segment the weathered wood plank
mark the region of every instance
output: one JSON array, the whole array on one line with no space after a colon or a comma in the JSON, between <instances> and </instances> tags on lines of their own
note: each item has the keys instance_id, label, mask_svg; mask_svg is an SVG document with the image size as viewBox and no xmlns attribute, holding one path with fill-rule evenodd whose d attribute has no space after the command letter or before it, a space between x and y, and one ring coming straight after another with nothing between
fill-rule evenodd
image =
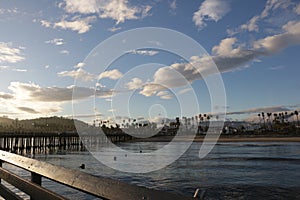
<instances>
[{"instance_id":1,"label":"weathered wood plank","mask_svg":"<svg viewBox=\"0 0 300 200\"><path fill-rule=\"evenodd\" d=\"M38 185L31 182L23 178L22 178L15 174L5 169L1 168L0 169L0 177L7 182L16 187L27 194L30 195L31 199L35 199L37 200L41 199L46 200L65 200L67 199L63 197Z\"/></svg>"},{"instance_id":2,"label":"weathered wood plank","mask_svg":"<svg viewBox=\"0 0 300 200\"><path fill-rule=\"evenodd\" d=\"M149 200L153 199L168 200L181 200L193 199L192 197L190 198L183 196L162 191L159 191L139 186L132 185L112 179L96 177L77 170L72 169L68 169L60 166L56 166L52 164L24 157L14 154L3 151L0 151L0 159L6 162L22 168L35 173L52 180L87 193L103 198L107 199L122 200L126 199L137 200Z\"/></svg>"},{"instance_id":3,"label":"weathered wood plank","mask_svg":"<svg viewBox=\"0 0 300 200\"><path fill-rule=\"evenodd\" d=\"M6 199L13 200L24 200L16 194L14 193L8 188L1 184L0 185L0 196Z\"/></svg>"}]
</instances>

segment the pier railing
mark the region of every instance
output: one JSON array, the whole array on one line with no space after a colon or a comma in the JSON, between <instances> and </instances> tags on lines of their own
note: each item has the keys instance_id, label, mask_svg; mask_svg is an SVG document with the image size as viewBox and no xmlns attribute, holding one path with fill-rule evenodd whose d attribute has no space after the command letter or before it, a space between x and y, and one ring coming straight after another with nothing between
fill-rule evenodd
<instances>
[{"instance_id":1,"label":"pier railing","mask_svg":"<svg viewBox=\"0 0 300 200\"><path fill-rule=\"evenodd\" d=\"M64 167L54 165L49 163L36 160L0 150L0 179L4 180L30 196L30 198L34 200L41 199L45 200L66 199L68 198L59 195L54 192L47 189L42 186L42 177L46 178L58 183L75 189L102 199L143 200L157 199L164 200L180 200L195 199L176 194L150 189L144 187L132 185L116 180L108 178L97 177L78 170L64 168ZM28 171L31 173L31 180L28 180L13 173L2 167L3 162L7 163ZM19 196L11 191L0 182L0 195L6 199L21 199Z\"/></svg>"}]
</instances>

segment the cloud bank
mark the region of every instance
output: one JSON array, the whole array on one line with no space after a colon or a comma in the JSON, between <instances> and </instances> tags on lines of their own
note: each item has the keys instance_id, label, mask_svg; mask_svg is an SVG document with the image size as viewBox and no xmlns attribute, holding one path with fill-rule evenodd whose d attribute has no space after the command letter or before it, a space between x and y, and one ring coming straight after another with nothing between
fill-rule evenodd
<instances>
[{"instance_id":1,"label":"cloud bank","mask_svg":"<svg viewBox=\"0 0 300 200\"><path fill-rule=\"evenodd\" d=\"M111 19L115 21L117 25L123 23L127 20L135 20L143 18L149 15L149 11L150 11L152 7L148 5L138 6L134 6L129 4L128 0L71 0L65 0L57 5L58 7L64 10L66 14L62 18L59 22L51 22L47 20L41 20L40 22L42 26L49 28L60 28L60 29L76 31L79 35L88 32L92 28L91 24L95 22L97 18L106 19ZM115 28L111 31L119 30L119 28Z\"/></svg>"}]
</instances>

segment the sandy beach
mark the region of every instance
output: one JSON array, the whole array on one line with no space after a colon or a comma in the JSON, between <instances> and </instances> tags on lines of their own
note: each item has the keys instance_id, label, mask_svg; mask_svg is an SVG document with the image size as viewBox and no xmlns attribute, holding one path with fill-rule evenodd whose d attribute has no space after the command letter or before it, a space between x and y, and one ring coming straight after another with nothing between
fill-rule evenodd
<instances>
[{"instance_id":1,"label":"sandy beach","mask_svg":"<svg viewBox=\"0 0 300 200\"><path fill-rule=\"evenodd\" d=\"M222 136L218 138L218 142L300 142L300 136L244 136L238 135L236 136ZM160 137L142 138L134 140L134 142L169 142L174 138L171 136L158 136ZM191 137L182 137L178 136L174 141L181 142L194 140L192 141L197 142L203 142L205 137L203 136L196 136L195 138ZM207 139L207 141L213 141L213 139Z\"/></svg>"}]
</instances>

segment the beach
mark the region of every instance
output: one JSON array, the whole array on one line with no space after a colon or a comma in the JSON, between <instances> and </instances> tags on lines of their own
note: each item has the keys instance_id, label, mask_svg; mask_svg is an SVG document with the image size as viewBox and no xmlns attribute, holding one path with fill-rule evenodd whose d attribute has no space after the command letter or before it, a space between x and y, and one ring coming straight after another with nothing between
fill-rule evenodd
<instances>
[{"instance_id":1,"label":"beach","mask_svg":"<svg viewBox=\"0 0 300 200\"><path fill-rule=\"evenodd\" d=\"M216 140L219 142L300 142L300 136L279 136L275 135L269 136L261 135L263 136L255 135L236 135L232 136L221 136ZM175 137L171 136L156 136L158 137L144 138L139 138L132 141L133 142L169 142ZM196 142L202 142L205 140L205 136L187 137L189 136L179 136L173 141L181 142L194 140L192 141ZM215 139L213 139L207 138L206 141L215 141Z\"/></svg>"}]
</instances>

